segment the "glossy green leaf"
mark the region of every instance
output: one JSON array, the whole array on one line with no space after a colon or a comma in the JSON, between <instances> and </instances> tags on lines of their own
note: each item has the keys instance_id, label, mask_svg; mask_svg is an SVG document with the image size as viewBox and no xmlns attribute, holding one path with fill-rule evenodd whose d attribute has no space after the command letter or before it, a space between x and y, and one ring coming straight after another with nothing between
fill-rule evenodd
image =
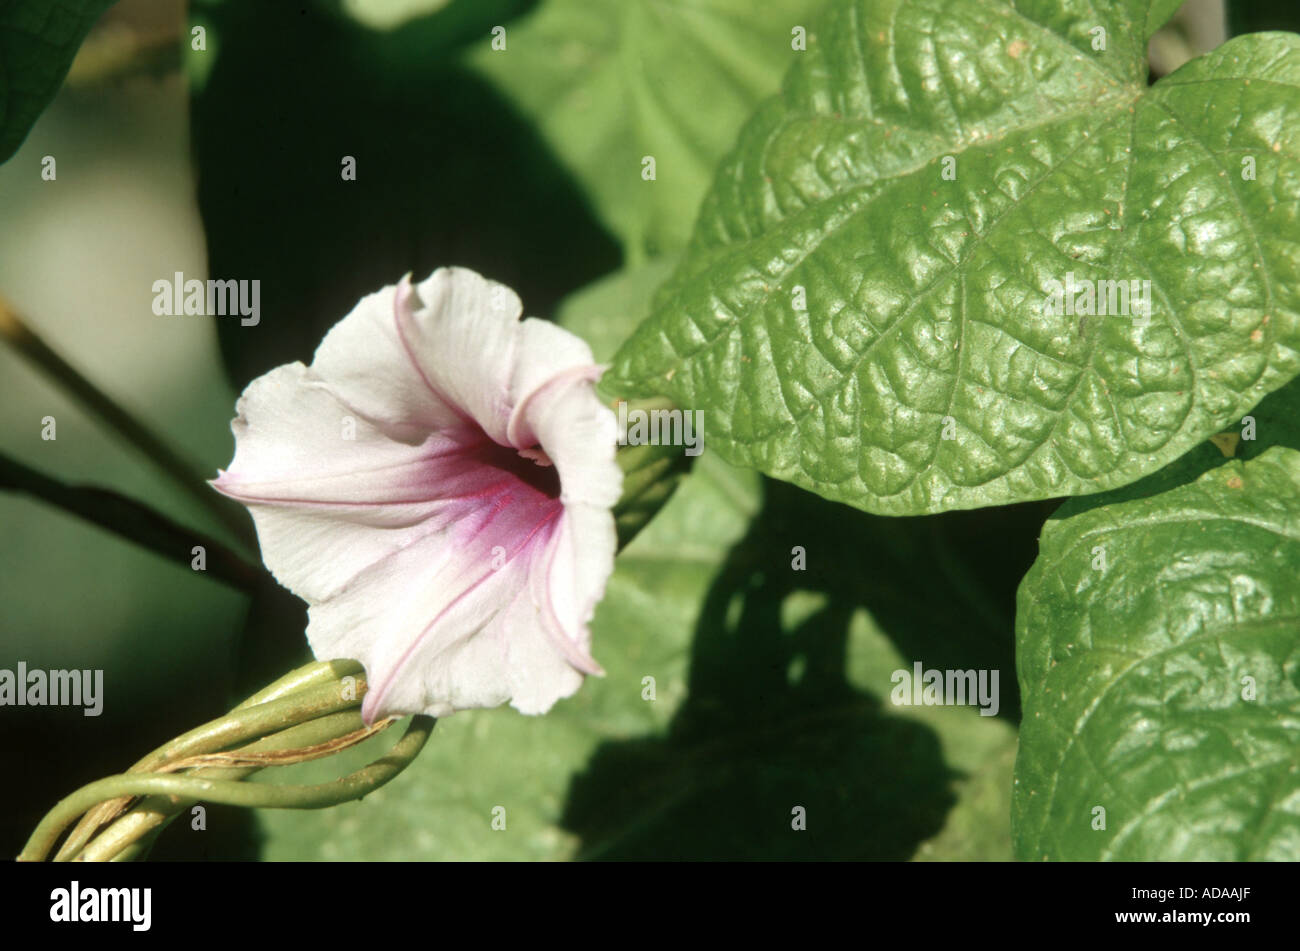
<instances>
[{"instance_id":1,"label":"glossy green leaf","mask_svg":"<svg viewBox=\"0 0 1300 951\"><path fill-rule=\"evenodd\" d=\"M1243 417L1159 470L1127 486L1088 497L1080 502L1090 507L1154 495L1193 482L1208 471L1222 465L1226 458L1251 460L1277 446L1300 450L1300 377L1269 395Z\"/></svg>"},{"instance_id":2,"label":"glossy green leaf","mask_svg":"<svg viewBox=\"0 0 1300 951\"><path fill-rule=\"evenodd\" d=\"M709 445L731 460L872 512L915 514L1101 491L1150 474L1239 417L1300 369L1300 36L1273 33L1240 37L1147 87L1144 41L1176 4L932 0L841 0L788 75L780 95L760 108L719 173L682 266L656 299L655 313L619 352L614 371L627 396L665 395L706 413ZM1149 280L1150 320L1107 284L1100 289L1110 315L1047 314L1052 282L1065 283ZM1090 45L1104 28L1106 50Z\"/></svg>"},{"instance_id":3,"label":"glossy green leaf","mask_svg":"<svg viewBox=\"0 0 1300 951\"><path fill-rule=\"evenodd\" d=\"M58 90L84 37L95 22L115 0L10 0L0 6L0 162L7 161L21 145L31 127Z\"/></svg>"},{"instance_id":4,"label":"glossy green leaf","mask_svg":"<svg viewBox=\"0 0 1300 951\"><path fill-rule=\"evenodd\" d=\"M584 186L602 220L625 241L630 261L680 248L686 240L716 166L755 105L774 91L793 56L793 32L821 0L769 0L757 5L747 0L543 0L535 12L496 37L485 37L470 61L534 122L564 164ZM654 179L643 177L645 157L654 158Z\"/></svg>"},{"instance_id":5,"label":"glossy green leaf","mask_svg":"<svg viewBox=\"0 0 1300 951\"><path fill-rule=\"evenodd\" d=\"M1300 859L1300 452L1278 446L1249 461L1227 461L1195 482L1159 494L1101 505L1090 499L1072 500L1048 523L1041 541L1041 553L1019 591L1017 624L1017 660L1024 707L1012 821L1019 855L1029 859L1209 860Z\"/></svg>"}]
</instances>

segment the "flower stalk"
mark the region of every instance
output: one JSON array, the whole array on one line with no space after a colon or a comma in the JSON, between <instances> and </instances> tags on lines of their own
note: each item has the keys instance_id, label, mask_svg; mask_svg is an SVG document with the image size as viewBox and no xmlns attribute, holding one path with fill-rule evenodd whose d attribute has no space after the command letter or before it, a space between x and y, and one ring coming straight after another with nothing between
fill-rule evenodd
<instances>
[{"instance_id":1,"label":"flower stalk","mask_svg":"<svg viewBox=\"0 0 1300 951\"><path fill-rule=\"evenodd\" d=\"M358 664L336 660L305 665L255 695L226 715L176 738L137 762L127 773L93 782L60 801L42 820L19 856L19 861L41 861L50 855L61 836L77 823L56 855L55 860L108 861L143 857L155 837L175 817L199 800L255 808L324 808L363 797L398 775L421 751L436 721L426 715L413 717L403 738L384 756L357 771L330 782L313 785L250 784L242 781L262 769L328 757L376 735L396 721L393 717L365 728L358 712L367 687Z\"/></svg>"},{"instance_id":2,"label":"flower stalk","mask_svg":"<svg viewBox=\"0 0 1300 951\"><path fill-rule=\"evenodd\" d=\"M620 445L614 457L623 473L622 494L613 509L620 552L643 529L672 496L681 480L691 469L693 458L685 454L681 446L662 444ZM662 398L628 402L629 412L674 409L674 403ZM615 407L624 400L616 399L611 402Z\"/></svg>"}]
</instances>

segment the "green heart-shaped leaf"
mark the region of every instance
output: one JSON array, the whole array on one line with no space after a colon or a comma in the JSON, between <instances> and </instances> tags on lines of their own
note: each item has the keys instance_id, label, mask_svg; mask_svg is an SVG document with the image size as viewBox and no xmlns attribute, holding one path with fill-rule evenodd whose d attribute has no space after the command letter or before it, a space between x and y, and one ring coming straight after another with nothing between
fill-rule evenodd
<instances>
[{"instance_id":1,"label":"green heart-shaped leaf","mask_svg":"<svg viewBox=\"0 0 1300 951\"><path fill-rule=\"evenodd\" d=\"M1094 500L1073 500L1049 521L1041 539L1041 554L1018 591L1017 660L1024 708L1013 805L1013 825L1018 851L1023 858L1155 860L1300 860L1300 452L1278 446L1249 461L1229 461L1189 484L1155 495L1101 505Z\"/></svg>"},{"instance_id":2,"label":"green heart-shaped leaf","mask_svg":"<svg viewBox=\"0 0 1300 951\"><path fill-rule=\"evenodd\" d=\"M1144 46L1175 3L1016 3L981 0L842 1L786 78L782 94L759 109L719 173L682 266L657 297L654 312L617 356L614 373L627 396L663 395L706 413L706 443L726 458L872 512L914 514L1092 492L1127 484L1173 460L1244 412L1300 369L1300 36L1277 33L1239 37L1148 88ZM1073 282L1099 293L1109 315L1045 312L1053 291ZM1150 314L1107 281L1147 291Z\"/></svg>"}]
</instances>

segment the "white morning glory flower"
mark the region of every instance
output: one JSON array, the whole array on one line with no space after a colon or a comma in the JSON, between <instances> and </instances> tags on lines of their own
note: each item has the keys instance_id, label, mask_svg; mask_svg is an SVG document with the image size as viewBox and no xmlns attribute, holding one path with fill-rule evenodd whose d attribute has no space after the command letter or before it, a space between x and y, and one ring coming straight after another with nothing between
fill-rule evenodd
<instances>
[{"instance_id":1,"label":"white morning glory flower","mask_svg":"<svg viewBox=\"0 0 1300 951\"><path fill-rule=\"evenodd\" d=\"M613 567L616 539L612 507L620 495L621 473L615 461L617 419L593 391L601 372L585 342L554 324L521 316L522 306L514 292L467 269L445 267L414 287L408 279L366 297L322 340L311 365L286 364L251 382L237 403L235 459L213 484L251 509L265 562L279 581L309 603L308 640L317 659L353 658L365 665L369 686L361 711L367 724L390 714L425 713L436 716L509 702L523 713L540 714L579 688L585 674L603 672L590 655L589 622Z\"/></svg>"}]
</instances>

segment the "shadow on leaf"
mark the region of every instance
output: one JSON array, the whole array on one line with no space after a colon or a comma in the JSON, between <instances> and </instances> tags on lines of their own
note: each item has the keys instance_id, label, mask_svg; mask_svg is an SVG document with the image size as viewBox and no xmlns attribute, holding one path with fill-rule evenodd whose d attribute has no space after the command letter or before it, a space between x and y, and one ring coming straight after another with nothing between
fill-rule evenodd
<instances>
[{"instance_id":1,"label":"shadow on leaf","mask_svg":"<svg viewBox=\"0 0 1300 951\"><path fill-rule=\"evenodd\" d=\"M1036 505L908 519L873 517L769 480L762 510L713 583L694 633L687 697L665 736L605 743L571 784L562 825L582 838L579 857L591 859L905 859L940 829L955 801L952 784L960 776L944 763L939 738L929 726L888 710L888 671L866 691L849 681L850 624L855 614L865 607L905 659L931 667L1001 669L1001 716L1013 721L1019 716L1013 653L1014 589L1034 556L1036 537L1049 506ZM815 609L800 621L789 621L788 598L813 593ZM805 547L808 570L791 571L791 550ZM794 832L798 806L805 810L807 831Z\"/></svg>"}]
</instances>

